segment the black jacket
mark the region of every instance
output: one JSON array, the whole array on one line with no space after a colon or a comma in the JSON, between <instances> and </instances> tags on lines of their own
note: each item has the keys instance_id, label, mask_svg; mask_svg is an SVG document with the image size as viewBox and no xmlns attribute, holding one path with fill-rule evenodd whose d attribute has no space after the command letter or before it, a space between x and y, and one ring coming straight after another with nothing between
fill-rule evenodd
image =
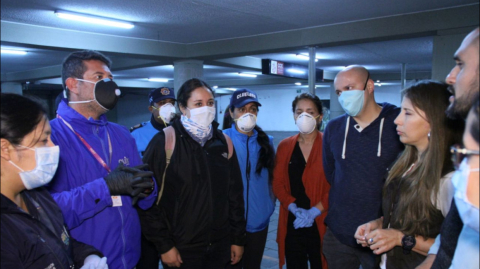
<instances>
[{"instance_id":1,"label":"black jacket","mask_svg":"<svg viewBox=\"0 0 480 269\"><path fill-rule=\"evenodd\" d=\"M95 254L103 257L102 253L97 250L93 247L77 241L70 236L64 224L63 216L59 208L47 190L43 187L32 190L26 190L21 193L30 214L28 214L22 210L12 201L2 194L1 201L1 268L27 268L31 269L36 268L42 269L49 268L65 269L70 268L80 268L83 264L84 260L88 255ZM38 206L42 209L37 210Z\"/></svg>"},{"instance_id":2,"label":"black jacket","mask_svg":"<svg viewBox=\"0 0 480 269\"><path fill-rule=\"evenodd\" d=\"M243 246L245 237L245 229L243 189L241 174L235 154L228 160L228 147L222 132L217 129L218 123L212 122L213 133L212 138L206 142L203 147L197 142L193 140L184 128L179 119L175 119L172 123L176 136L176 141L170 164L167 170L164 189L159 205L155 205L145 211L139 209L142 231L147 239L155 244L159 253L164 253L174 247L180 250L193 250L202 248L230 236L231 244ZM159 132L150 142L144 154L143 162L148 164L160 186L166 164L165 141L165 132Z\"/></svg>"}]
</instances>

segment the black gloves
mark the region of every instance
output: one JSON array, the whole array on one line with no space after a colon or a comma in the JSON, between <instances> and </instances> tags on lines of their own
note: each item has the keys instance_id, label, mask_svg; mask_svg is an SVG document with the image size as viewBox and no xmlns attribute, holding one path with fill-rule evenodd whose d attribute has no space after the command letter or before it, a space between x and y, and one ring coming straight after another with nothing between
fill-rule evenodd
<instances>
[{"instance_id":1,"label":"black gloves","mask_svg":"<svg viewBox=\"0 0 480 269\"><path fill-rule=\"evenodd\" d=\"M142 170L149 167L146 163L135 167L125 167L121 162L115 170L114 170L106 176L104 178L109 189L111 195L129 195L133 198L132 201L132 206L137 202L139 198L145 198L150 193L154 186L152 177L154 172Z\"/></svg>"}]
</instances>

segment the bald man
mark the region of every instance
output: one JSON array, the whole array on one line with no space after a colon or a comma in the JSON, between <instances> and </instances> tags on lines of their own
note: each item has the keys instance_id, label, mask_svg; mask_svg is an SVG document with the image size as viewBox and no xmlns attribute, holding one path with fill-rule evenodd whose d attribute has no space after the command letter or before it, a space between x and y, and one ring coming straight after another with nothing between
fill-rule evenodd
<instances>
[{"instance_id":1,"label":"bald man","mask_svg":"<svg viewBox=\"0 0 480 269\"><path fill-rule=\"evenodd\" d=\"M374 82L370 77L369 73L363 66L348 66L337 74L334 83L335 89L342 107L346 113L330 121L325 130L323 138L323 162L325 174L331 186L329 197L329 210L325 222L328 228L323 240L323 251L330 269L358 269L361 263L363 269L378 268L375 256L369 248L363 248L357 243L354 237L357 226L380 217L382 210L382 189L387 169L394 161L403 148L399 140L394 122L400 111L398 107L388 103L376 104L374 94Z\"/></svg>"}]
</instances>

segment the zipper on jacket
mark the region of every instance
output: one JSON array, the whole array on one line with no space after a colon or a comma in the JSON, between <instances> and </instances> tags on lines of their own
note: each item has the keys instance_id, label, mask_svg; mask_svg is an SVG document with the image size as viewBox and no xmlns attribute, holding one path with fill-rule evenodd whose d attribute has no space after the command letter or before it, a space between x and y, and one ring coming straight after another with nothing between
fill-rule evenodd
<instances>
[{"instance_id":1,"label":"zipper on jacket","mask_svg":"<svg viewBox=\"0 0 480 269\"><path fill-rule=\"evenodd\" d=\"M37 234L38 238L45 244L56 259L60 267L64 268L63 265L56 254L55 253L50 246L41 236Z\"/></svg>"},{"instance_id":2,"label":"zipper on jacket","mask_svg":"<svg viewBox=\"0 0 480 269\"><path fill-rule=\"evenodd\" d=\"M95 127L92 127L94 135L96 136L99 141L100 141L102 150L105 157L105 162L111 169L112 160L111 160L109 155L106 151L105 145L103 141L99 136L98 134L99 132L99 127L97 126L93 126Z\"/></svg>"},{"instance_id":3,"label":"zipper on jacket","mask_svg":"<svg viewBox=\"0 0 480 269\"><path fill-rule=\"evenodd\" d=\"M249 141L250 137L248 136L247 135L246 149L247 153L246 164L246 180L247 184L246 191L246 218L245 216L246 221L246 225L248 225L248 221L249 203L249 187L250 175L251 167L249 157Z\"/></svg>"},{"instance_id":4,"label":"zipper on jacket","mask_svg":"<svg viewBox=\"0 0 480 269\"><path fill-rule=\"evenodd\" d=\"M125 269L127 269L127 266L125 258L125 251L126 243L124 231L124 218L121 209L121 207L116 208L118 209L121 219L121 232L123 245L122 252L122 262L124 266Z\"/></svg>"}]
</instances>

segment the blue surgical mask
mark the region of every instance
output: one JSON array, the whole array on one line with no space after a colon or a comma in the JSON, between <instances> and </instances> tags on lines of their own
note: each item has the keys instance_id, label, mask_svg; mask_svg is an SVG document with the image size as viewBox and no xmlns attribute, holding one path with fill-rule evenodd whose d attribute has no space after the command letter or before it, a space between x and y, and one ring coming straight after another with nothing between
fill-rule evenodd
<instances>
[{"instance_id":1,"label":"blue surgical mask","mask_svg":"<svg viewBox=\"0 0 480 269\"><path fill-rule=\"evenodd\" d=\"M457 208L464 225L469 226L470 228L478 230L479 224L479 208L477 208L468 200L467 195L467 190L468 178L471 172L478 172L480 169L471 169L467 163L467 157L462 162L458 170L454 174L452 178L452 182L455 188L455 192L454 197Z\"/></svg>"},{"instance_id":2,"label":"blue surgical mask","mask_svg":"<svg viewBox=\"0 0 480 269\"><path fill-rule=\"evenodd\" d=\"M347 114L353 117L357 116L361 111L363 107L364 103L364 94L368 83L369 77L368 75L364 88L364 90L356 90L358 89L343 91L341 94L338 99L340 104L344 110Z\"/></svg>"}]
</instances>

